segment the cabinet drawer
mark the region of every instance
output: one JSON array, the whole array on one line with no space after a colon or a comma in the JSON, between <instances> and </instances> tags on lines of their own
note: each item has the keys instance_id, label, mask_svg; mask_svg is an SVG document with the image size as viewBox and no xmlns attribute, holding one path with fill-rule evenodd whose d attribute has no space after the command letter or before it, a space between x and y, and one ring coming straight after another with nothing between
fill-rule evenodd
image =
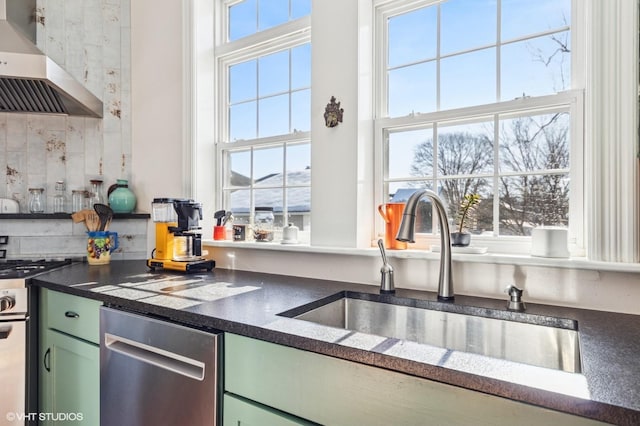
<instances>
[{"instance_id":1,"label":"cabinet drawer","mask_svg":"<svg viewBox=\"0 0 640 426\"><path fill-rule=\"evenodd\" d=\"M102 303L94 300L58 292L45 289L43 289L41 302L46 310L46 323L47 327L94 343L99 344L99 307Z\"/></svg>"},{"instance_id":2,"label":"cabinet drawer","mask_svg":"<svg viewBox=\"0 0 640 426\"><path fill-rule=\"evenodd\" d=\"M225 394L223 399L224 407L224 411L223 426L267 425L274 426L307 426L316 425L315 423L311 423L287 414L253 402L241 398L230 394Z\"/></svg>"},{"instance_id":3,"label":"cabinet drawer","mask_svg":"<svg viewBox=\"0 0 640 426\"><path fill-rule=\"evenodd\" d=\"M227 333L225 337L225 391L290 414L322 424L341 425L411 425L423 424L470 425L564 425L595 425L599 422L478 392L382 369Z\"/></svg>"}]
</instances>

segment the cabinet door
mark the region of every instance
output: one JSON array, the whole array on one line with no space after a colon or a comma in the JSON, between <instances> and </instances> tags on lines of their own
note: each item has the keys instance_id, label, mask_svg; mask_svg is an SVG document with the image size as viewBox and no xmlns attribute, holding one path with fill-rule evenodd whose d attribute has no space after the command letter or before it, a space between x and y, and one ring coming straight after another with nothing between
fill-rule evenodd
<instances>
[{"instance_id":1,"label":"cabinet door","mask_svg":"<svg viewBox=\"0 0 640 426\"><path fill-rule=\"evenodd\" d=\"M262 425L279 426L315 425L315 423L308 422L267 407L229 394L225 394L223 404L223 426L258 426Z\"/></svg>"},{"instance_id":2,"label":"cabinet door","mask_svg":"<svg viewBox=\"0 0 640 426\"><path fill-rule=\"evenodd\" d=\"M77 339L68 336L52 330L47 329L42 332L41 359L41 403L40 414L47 417L43 424L59 425L99 424L99 346Z\"/></svg>"}]
</instances>

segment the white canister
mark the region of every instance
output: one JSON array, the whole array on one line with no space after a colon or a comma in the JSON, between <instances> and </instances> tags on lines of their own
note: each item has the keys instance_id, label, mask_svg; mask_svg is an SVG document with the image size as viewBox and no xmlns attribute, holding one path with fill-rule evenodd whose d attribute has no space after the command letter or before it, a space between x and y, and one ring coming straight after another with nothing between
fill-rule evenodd
<instances>
[{"instance_id":1,"label":"white canister","mask_svg":"<svg viewBox=\"0 0 640 426\"><path fill-rule=\"evenodd\" d=\"M298 242L297 237L298 239L298 232L299 228L292 223L289 223L289 225L283 228L283 237L281 243L284 244L297 244Z\"/></svg>"},{"instance_id":2,"label":"white canister","mask_svg":"<svg viewBox=\"0 0 640 426\"><path fill-rule=\"evenodd\" d=\"M553 258L569 258L568 241L568 231L566 228L554 227L540 227L532 230L532 240L531 255L533 256Z\"/></svg>"}]
</instances>

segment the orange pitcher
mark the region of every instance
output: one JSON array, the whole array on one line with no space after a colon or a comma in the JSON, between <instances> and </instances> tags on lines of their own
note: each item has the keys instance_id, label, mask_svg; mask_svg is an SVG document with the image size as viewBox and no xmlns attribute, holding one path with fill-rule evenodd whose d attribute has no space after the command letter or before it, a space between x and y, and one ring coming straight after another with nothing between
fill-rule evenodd
<instances>
[{"instance_id":1,"label":"orange pitcher","mask_svg":"<svg viewBox=\"0 0 640 426\"><path fill-rule=\"evenodd\" d=\"M378 210L385 222L385 247L388 249L407 249L407 242L396 241L396 236L402 220L403 211L405 207L405 203L386 203L378 206Z\"/></svg>"}]
</instances>

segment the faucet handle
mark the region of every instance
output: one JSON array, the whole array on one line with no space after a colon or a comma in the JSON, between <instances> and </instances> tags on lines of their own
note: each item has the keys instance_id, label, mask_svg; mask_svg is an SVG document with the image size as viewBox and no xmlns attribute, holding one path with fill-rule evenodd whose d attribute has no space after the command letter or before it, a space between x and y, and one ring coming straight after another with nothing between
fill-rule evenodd
<instances>
[{"instance_id":1,"label":"faucet handle","mask_svg":"<svg viewBox=\"0 0 640 426\"><path fill-rule=\"evenodd\" d=\"M380 270L381 275L380 294L394 294L395 290L393 272L393 268L388 263L384 246L384 243L382 239L378 239L378 243L383 261L383 265Z\"/></svg>"},{"instance_id":2,"label":"faucet handle","mask_svg":"<svg viewBox=\"0 0 640 426\"><path fill-rule=\"evenodd\" d=\"M526 306L522 299L523 290L518 288L514 285L510 285L506 287L505 291L510 297L509 301L507 306L508 310L519 311L524 311L526 308Z\"/></svg>"},{"instance_id":3,"label":"faucet handle","mask_svg":"<svg viewBox=\"0 0 640 426\"><path fill-rule=\"evenodd\" d=\"M380 294L395 294L394 278L393 273L393 268L388 264L382 266L380 271L381 273L381 277Z\"/></svg>"}]
</instances>

